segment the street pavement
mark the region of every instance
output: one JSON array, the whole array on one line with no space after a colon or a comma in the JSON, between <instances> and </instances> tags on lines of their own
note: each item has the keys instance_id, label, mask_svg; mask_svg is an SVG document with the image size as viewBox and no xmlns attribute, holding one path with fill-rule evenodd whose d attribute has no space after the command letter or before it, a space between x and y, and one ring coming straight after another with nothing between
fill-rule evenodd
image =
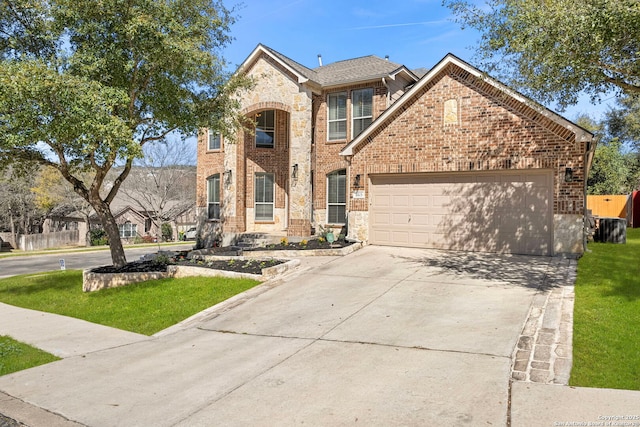
<instances>
[{"instance_id":1,"label":"street pavement","mask_svg":"<svg viewBox=\"0 0 640 427\"><path fill-rule=\"evenodd\" d=\"M61 260L64 260L64 265L66 269L85 269L99 266L112 264L111 256L109 250L91 250L76 252L66 252L63 250L57 250L50 253L41 253L32 255L16 256L0 258L0 278L24 274L30 274L49 271L60 270ZM134 261L147 254L158 252L158 246L147 246L140 248L125 248L125 254L128 261ZM193 248L193 242L185 242L184 244L165 246L161 246L161 250L188 250Z\"/></svg>"},{"instance_id":2,"label":"street pavement","mask_svg":"<svg viewBox=\"0 0 640 427\"><path fill-rule=\"evenodd\" d=\"M576 263L562 263L553 258L475 254L368 246L345 257L320 257L305 259L298 270L199 314L181 326L150 337L118 333L106 327L97 327L88 332L86 322L68 320L59 316L33 313L0 305L0 332L66 356L57 362L0 377L0 413L29 425L91 426L332 425L451 425L536 426L589 425L613 416L627 416L630 423L640 412L640 392L575 388L557 384L532 382L528 373L522 381L512 381L515 353L539 299L553 290L573 285L561 280L570 277ZM89 333L92 346L79 348L77 336ZM552 323L541 318L540 326ZM68 331L50 335L49 331Z\"/></svg>"}]
</instances>

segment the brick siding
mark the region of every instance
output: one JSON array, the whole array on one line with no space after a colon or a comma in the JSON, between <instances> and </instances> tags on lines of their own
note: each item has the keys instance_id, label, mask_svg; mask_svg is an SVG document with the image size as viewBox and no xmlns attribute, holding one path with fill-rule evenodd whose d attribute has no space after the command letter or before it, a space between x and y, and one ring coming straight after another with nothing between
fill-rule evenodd
<instances>
[{"instance_id":1,"label":"brick siding","mask_svg":"<svg viewBox=\"0 0 640 427\"><path fill-rule=\"evenodd\" d=\"M584 143L575 142L575 135L530 108L512 100L489 84L453 67L448 67L410 100L353 153L351 175L361 174L365 192L369 191L368 174L472 171L534 168L554 170L554 214L582 214L584 207L583 191L584 179ZM444 124L444 102L451 99L457 100L458 109L458 124ZM350 211L367 210L367 203L363 200L351 200ZM574 170L574 182L565 183L563 177L566 166Z\"/></svg>"}]
</instances>

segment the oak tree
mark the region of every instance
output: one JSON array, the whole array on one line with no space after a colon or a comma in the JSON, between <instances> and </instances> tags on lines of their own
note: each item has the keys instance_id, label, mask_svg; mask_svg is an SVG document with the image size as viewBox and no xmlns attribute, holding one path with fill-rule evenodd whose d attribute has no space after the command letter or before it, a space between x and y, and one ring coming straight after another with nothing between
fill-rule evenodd
<instances>
[{"instance_id":1,"label":"oak tree","mask_svg":"<svg viewBox=\"0 0 640 427\"><path fill-rule=\"evenodd\" d=\"M485 71L544 103L557 103L560 108L577 103L580 93L589 93L594 101L604 94L613 91L629 95L640 93L640 62L637 57L640 52L640 3L636 0L487 0L482 4L465 0L443 0L444 4L452 9L460 23L480 31L481 37L477 52L478 60Z\"/></svg>"},{"instance_id":2,"label":"oak tree","mask_svg":"<svg viewBox=\"0 0 640 427\"><path fill-rule=\"evenodd\" d=\"M51 0L45 1L14 0L0 3L0 165L10 163L17 168L31 164L54 167L94 209L108 235L113 264L118 267L127 263L110 205L130 171L134 159L144 156L142 147L149 142L162 140L173 131L192 136L200 127L210 127L224 132L237 123L238 104L233 95L248 84L241 76L230 76L220 51L232 41L228 30L235 19L234 11L226 8L220 0ZM118 165L118 174L107 189L104 184L108 173ZM91 180L79 179L87 171L91 174Z\"/></svg>"}]
</instances>

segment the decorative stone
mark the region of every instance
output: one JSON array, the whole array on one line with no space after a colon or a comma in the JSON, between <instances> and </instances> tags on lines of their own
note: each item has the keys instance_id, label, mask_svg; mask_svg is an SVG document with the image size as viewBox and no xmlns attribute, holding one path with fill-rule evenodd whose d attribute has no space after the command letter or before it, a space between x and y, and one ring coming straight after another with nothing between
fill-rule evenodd
<instances>
[{"instance_id":1,"label":"decorative stone","mask_svg":"<svg viewBox=\"0 0 640 427\"><path fill-rule=\"evenodd\" d=\"M531 382L542 383L546 383L550 382L551 378L551 376L550 372L546 370L532 369L529 374Z\"/></svg>"}]
</instances>

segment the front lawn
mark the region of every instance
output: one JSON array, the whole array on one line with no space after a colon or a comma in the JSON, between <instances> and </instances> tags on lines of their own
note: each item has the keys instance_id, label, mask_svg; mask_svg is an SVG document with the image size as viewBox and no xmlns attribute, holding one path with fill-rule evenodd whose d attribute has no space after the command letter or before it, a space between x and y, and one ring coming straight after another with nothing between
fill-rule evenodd
<instances>
[{"instance_id":1,"label":"front lawn","mask_svg":"<svg viewBox=\"0 0 640 427\"><path fill-rule=\"evenodd\" d=\"M173 278L149 281L118 288L107 289L89 293L82 292L82 270L67 270L0 279L0 301L11 305L83 319L88 321L142 334L151 335L177 323L203 310L255 286L261 282L248 279L236 279L220 277L191 277L179 279Z\"/></svg>"},{"instance_id":2,"label":"front lawn","mask_svg":"<svg viewBox=\"0 0 640 427\"><path fill-rule=\"evenodd\" d=\"M569 385L576 386L640 390L640 229L627 229L627 244L589 243L588 248L591 252L586 253L578 262L578 272L575 289L573 367Z\"/></svg>"},{"instance_id":3,"label":"front lawn","mask_svg":"<svg viewBox=\"0 0 640 427\"><path fill-rule=\"evenodd\" d=\"M23 343L17 341L7 336L0 336L0 376L59 360L59 358L53 355Z\"/></svg>"}]
</instances>

